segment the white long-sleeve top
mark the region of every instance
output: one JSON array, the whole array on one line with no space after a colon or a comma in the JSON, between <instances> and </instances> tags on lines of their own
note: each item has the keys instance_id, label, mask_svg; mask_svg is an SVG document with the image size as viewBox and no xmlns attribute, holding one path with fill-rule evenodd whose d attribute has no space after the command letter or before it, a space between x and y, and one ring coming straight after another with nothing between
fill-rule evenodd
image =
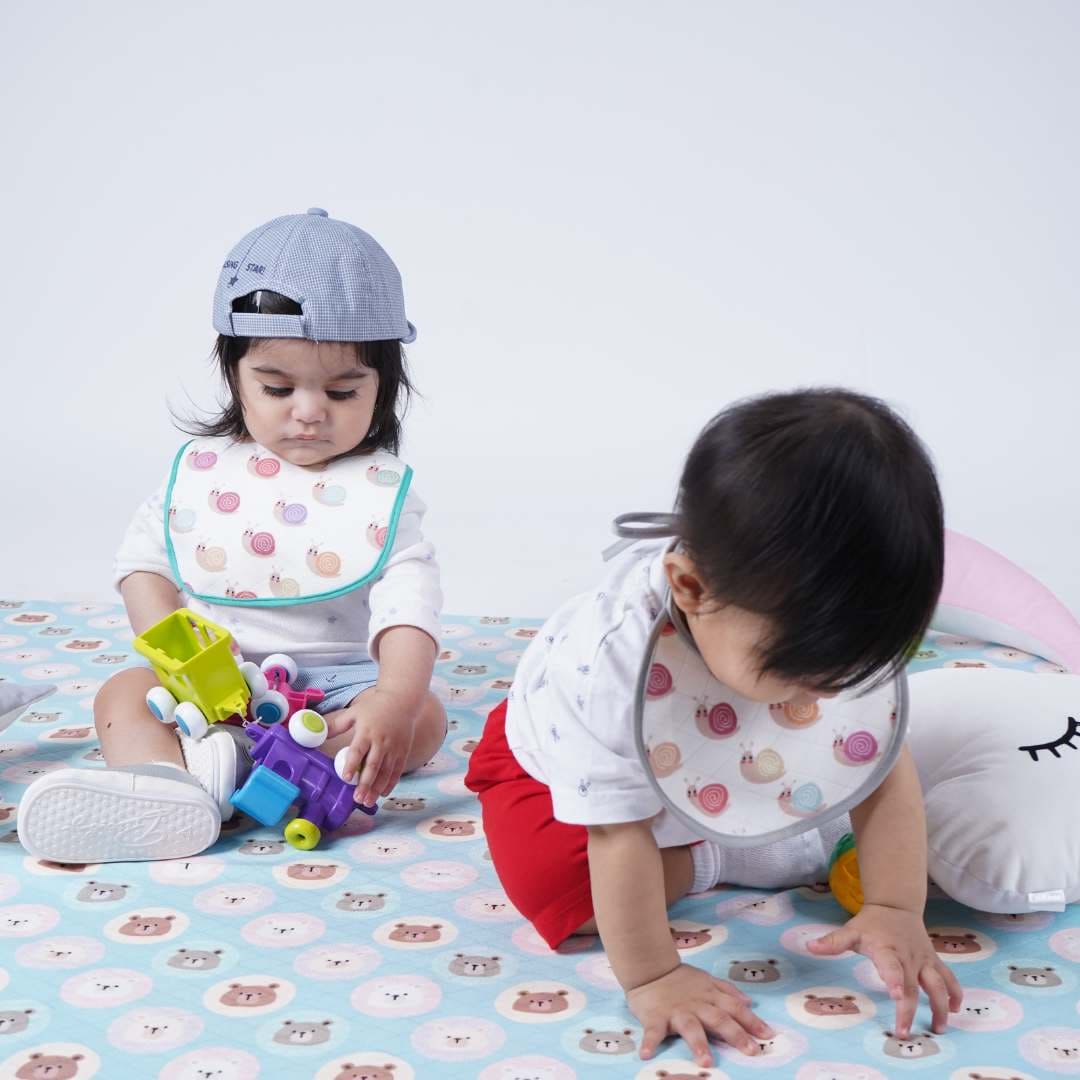
<instances>
[{"instance_id":1,"label":"white long-sleeve top","mask_svg":"<svg viewBox=\"0 0 1080 1080\"><path fill-rule=\"evenodd\" d=\"M423 537L421 526L427 505L410 489L406 496L391 552L378 579L333 599L277 607L214 605L189 597L175 580L165 545L164 503L167 481L137 509L115 558L113 578L116 589L127 576L138 571L154 572L178 586L189 609L225 627L234 637L245 658L257 663L274 651L291 655L302 667L359 662L370 658L378 661L378 636L389 628L402 625L419 627L439 645L442 598L439 570L433 545Z\"/></svg>"}]
</instances>

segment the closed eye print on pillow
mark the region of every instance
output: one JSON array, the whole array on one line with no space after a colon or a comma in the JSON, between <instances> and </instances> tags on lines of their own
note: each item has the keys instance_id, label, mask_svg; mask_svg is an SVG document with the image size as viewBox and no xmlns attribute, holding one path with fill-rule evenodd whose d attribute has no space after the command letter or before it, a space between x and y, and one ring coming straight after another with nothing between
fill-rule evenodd
<instances>
[{"instance_id":1,"label":"closed eye print on pillow","mask_svg":"<svg viewBox=\"0 0 1080 1080\"><path fill-rule=\"evenodd\" d=\"M1080 736L1080 724L1074 717L1068 717L1068 723L1065 733L1057 739L1047 743L1030 745L1018 747L1019 751L1028 753L1033 761L1039 761L1038 753L1046 750L1056 758L1062 757L1057 749L1063 745L1075 750L1077 747L1072 740Z\"/></svg>"}]
</instances>

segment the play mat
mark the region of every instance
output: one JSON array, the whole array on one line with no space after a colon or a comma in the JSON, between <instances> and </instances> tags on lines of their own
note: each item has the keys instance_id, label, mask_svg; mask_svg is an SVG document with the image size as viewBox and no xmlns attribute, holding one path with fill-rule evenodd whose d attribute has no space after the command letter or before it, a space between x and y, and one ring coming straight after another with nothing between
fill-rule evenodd
<instances>
[{"instance_id":1,"label":"play mat","mask_svg":"<svg viewBox=\"0 0 1080 1080\"><path fill-rule=\"evenodd\" d=\"M0 603L0 679L57 684L57 692L32 706L0 736L0 1077L21 1079L248 1080L255 1077L378 1080L479 1077L483 1080L569 1080L573 1077L688 1078L748 1077L762 1071L799 1080L879 1080L913 1073L960 1080L1080 1075L1080 911L1010 917L981 914L932 897L927 920L966 988L966 1005L944 1036L928 1036L925 1006L910 1039L893 1038L891 1007L868 962L857 956L812 959L804 943L844 919L828 893L808 888L773 894L721 889L682 901L671 914L684 957L743 986L778 1035L761 1056L749 1059L718 1045L716 1069L700 1070L676 1041L648 1064L635 1055L640 1035L595 938L577 939L572 948L552 953L505 899L487 856L477 803L462 784L467 762L488 710L500 700L536 621L495 617L448 618L434 688L448 706L451 729L440 753L402 784L373 820L355 813L346 828L311 853L284 846L279 831L239 820L204 856L175 862L57 867L27 858L14 833L15 806L26 785L41 772L70 765L101 769L90 711L94 692L112 672L135 661L124 611L118 605L24 600ZM931 634L912 666L999 663L985 647Z\"/></svg>"}]
</instances>

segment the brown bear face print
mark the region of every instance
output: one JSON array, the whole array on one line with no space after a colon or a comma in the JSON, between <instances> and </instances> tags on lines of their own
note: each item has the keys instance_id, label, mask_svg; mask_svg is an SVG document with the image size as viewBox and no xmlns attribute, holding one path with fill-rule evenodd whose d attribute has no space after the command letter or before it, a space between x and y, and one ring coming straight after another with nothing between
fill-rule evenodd
<instances>
[{"instance_id":1,"label":"brown bear face print","mask_svg":"<svg viewBox=\"0 0 1080 1080\"><path fill-rule=\"evenodd\" d=\"M707 930L692 930L684 929L680 930L673 927L669 927L670 932L676 948L682 950L694 948L709 943L711 939L711 933Z\"/></svg>"},{"instance_id":2,"label":"brown bear face print","mask_svg":"<svg viewBox=\"0 0 1080 1080\"><path fill-rule=\"evenodd\" d=\"M470 836L475 835L475 821L468 819L461 821L436 818L429 830L432 835L452 837L459 836Z\"/></svg>"},{"instance_id":3,"label":"brown bear face print","mask_svg":"<svg viewBox=\"0 0 1080 1080\"><path fill-rule=\"evenodd\" d=\"M807 992L804 1003L807 1013L817 1016L859 1015L860 1010L853 995L833 996L818 996Z\"/></svg>"},{"instance_id":4,"label":"brown bear face print","mask_svg":"<svg viewBox=\"0 0 1080 1080\"><path fill-rule=\"evenodd\" d=\"M128 921L119 929L119 933L127 936L138 937L153 937L167 935L171 929L171 923L175 919L175 915L160 917L133 915L128 917Z\"/></svg>"},{"instance_id":5,"label":"brown bear face print","mask_svg":"<svg viewBox=\"0 0 1080 1080\"><path fill-rule=\"evenodd\" d=\"M338 869L336 865L298 863L290 866L287 871L287 876L296 880L327 880L333 877Z\"/></svg>"},{"instance_id":6,"label":"brown bear face print","mask_svg":"<svg viewBox=\"0 0 1080 1080\"><path fill-rule=\"evenodd\" d=\"M536 992L528 990L518 991L518 995L512 1007L514 1011L529 1013L552 1014L564 1011L568 1008L567 997L569 992L563 988L555 992Z\"/></svg>"},{"instance_id":7,"label":"brown bear face print","mask_svg":"<svg viewBox=\"0 0 1080 1080\"><path fill-rule=\"evenodd\" d=\"M936 932L930 932L929 935L936 952L943 954L976 954L982 951L982 947L979 943L975 934L968 932L960 934L943 934Z\"/></svg>"},{"instance_id":8,"label":"brown bear face print","mask_svg":"<svg viewBox=\"0 0 1080 1080\"><path fill-rule=\"evenodd\" d=\"M220 997L220 1004L228 1006L253 1008L273 1004L277 999L278 983L273 982L269 984L253 984L229 983L229 989Z\"/></svg>"},{"instance_id":9,"label":"brown bear face print","mask_svg":"<svg viewBox=\"0 0 1080 1080\"><path fill-rule=\"evenodd\" d=\"M395 1080L394 1073L396 1066L392 1064L374 1065L357 1065L347 1062L341 1066L341 1070L333 1080Z\"/></svg>"},{"instance_id":10,"label":"brown bear face print","mask_svg":"<svg viewBox=\"0 0 1080 1080\"><path fill-rule=\"evenodd\" d=\"M83 1059L83 1054L63 1055L55 1055L36 1052L30 1054L26 1061L15 1073L16 1080L72 1080L78 1073L78 1062Z\"/></svg>"},{"instance_id":11,"label":"brown bear face print","mask_svg":"<svg viewBox=\"0 0 1080 1080\"><path fill-rule=\"evenodd\" d=\"M438 923L428 924L418 924L396 923L393 931L388 935L389 940L408 943L435 942L441 939L442 924Z\"/></svg>"}]
</instances>

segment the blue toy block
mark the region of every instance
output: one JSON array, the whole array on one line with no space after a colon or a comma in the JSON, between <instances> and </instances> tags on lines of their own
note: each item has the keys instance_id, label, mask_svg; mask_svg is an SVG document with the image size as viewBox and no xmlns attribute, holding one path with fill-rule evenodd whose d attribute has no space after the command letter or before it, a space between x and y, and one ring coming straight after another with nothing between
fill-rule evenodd
<instances>
[{"instance_id":1,"label":"blue toy block","mask_svg":"<svg viewBox=\"0 0 1080 1080\"><path fill-rule=\"evenodd\" d=\"M274 826L284 817L289 808L300 796L300 788L285 779L272 770L261 765L255 767L242 787L230 797L230 802L237 808L265 826Z\"/></svg>"}]
</instances>

